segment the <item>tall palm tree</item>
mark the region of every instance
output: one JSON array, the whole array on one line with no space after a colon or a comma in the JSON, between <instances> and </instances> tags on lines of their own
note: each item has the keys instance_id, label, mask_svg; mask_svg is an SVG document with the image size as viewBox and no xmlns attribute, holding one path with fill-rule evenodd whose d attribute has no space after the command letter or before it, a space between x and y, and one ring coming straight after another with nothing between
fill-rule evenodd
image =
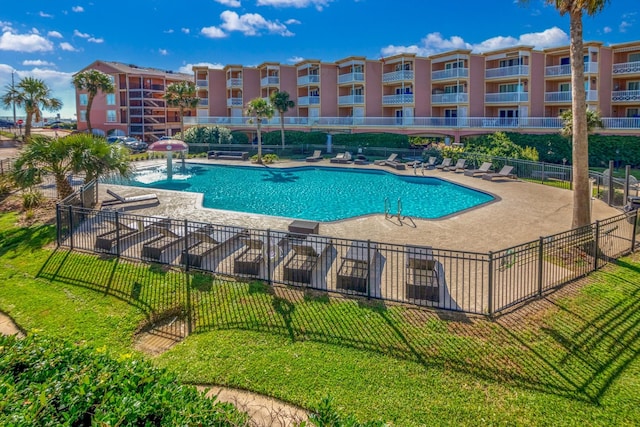
<instances>
[{"instance_id":1,"label":"tall palm tree","mask_svg":"<svg viewBox=\"0 0 640 427\"><path fill-rule=\"evenodd\" d=\"M25 109L26 116L25 131L25 138L29 138L31 134L32 120L38 121L42 120L42 111L44 110L53 112L61 109L63 104L61 100L51 96L51 90L43 80L31 77L25 77L10 91L4 94L1 101L6 108L14 101L17 106Z\"/></svg>"},{"instance_id":2,"label":"tall palm tree","mask_svg":"<svg viewBox=\"0 0 640 427\"><path fill-rule=\"evenodd\" d=\"M85 176L84 180L85 184L104 175L112 172L116 172L124 177L129 176L132 171L130 160L130 153L128 149L121 144L108 144L105 139L89 134L82 133L69 135L64 138L65 142L68 146L71 154L74 172L79 173L83 172Z\"/></svg>"},{"instance_id":3,"label":"tall palm tree","mask_svg":"<svg viewBox=\"0 0 640 427\"><path fill-rule=\"evenodd\" d=\"M295 102L290 99L290 94L285 91L277 91L271 93L270 98L271 103L278 112L280 117L282 148L285 149L284 115L289 109L295 107Z\"/></svg>"},{"instance_id":4,"label":"tall palm tree","mask_svg":"<svg viewBox=\"0 0 640 427\"><path fill-rule=\"evenodd\" d=\"M257 128L258 148L257 161L258 165L262 163L262 151L261 128L262 122L265 118L268 119L272 118L274 114L274 109L271 104L262 98L258 97L253 99L247 104L246 115L252 117L252 120L255 120Z\"/></svg>"},{"instance_id":5,"label":"tall palm tree","mask_svg":"<svg viewBox=\"0 0 640 427\"><path fill-rule=\"evenodd\" d=\"M172 83L167 86L165 94L163 96L169 106L175 107L179 108L181 135L184 135L184 122L183 118L185 109L193 109L197 107L199 100L197 96L195 84L193 82L183 81Z\"/></svg>"},{"instance_id":6,"label":"tall palm tree","mask_svg":"<svg viewBox=\"0 0 640 427\"><path fill-rule=\"evenodd\" d=\"M87 128L89 133L92 133L91 116L91 112L93 101L98 92L101 91L104 93L113 93L115 89L111 76L108 75L98 70L90 69L79 73L73 76L72 83L78 91L86 90L88 97L86 108L86 112Z\"/></svg>"},{"instance_id":7,"label":"tall palm tree","mask_svg":"<svg viewBox=\"0 0 640 427\"><path fill-rule=\"evenodd\" d=\"M573 204L572 227L576 228L588 225L591 221L588 164L588 138L586 104L586 92L584 82L583 26L582 21L583 13L592 16L602 11L610 0L545 0L547 4L554 6L562 16L569 15L570 27L570 54L573 122L572 127L573 193ZM519 0L525 3L529 0Z\"/></svg>"}]
</instances>

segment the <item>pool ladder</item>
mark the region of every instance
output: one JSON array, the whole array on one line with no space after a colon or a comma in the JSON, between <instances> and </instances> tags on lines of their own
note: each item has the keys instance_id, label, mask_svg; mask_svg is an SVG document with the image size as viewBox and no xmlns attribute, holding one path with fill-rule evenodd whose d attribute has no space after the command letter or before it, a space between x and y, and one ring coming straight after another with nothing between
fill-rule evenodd
<instances>
[{"instance_id":1,"label":"pool ladder","mask_svg":"<svg viewBox=\"0 0 640 427\"><path fill-rule=\"evenodd\" d=\"M388 197L387 196L384 200L384 205L385 218L388 218L392 216L397 216L398 220L402 220L402 203L401 198L398 198L397 205L397 212L395 215L391 215L390 212L390 202Z\"/></svg>"}]
</instances>

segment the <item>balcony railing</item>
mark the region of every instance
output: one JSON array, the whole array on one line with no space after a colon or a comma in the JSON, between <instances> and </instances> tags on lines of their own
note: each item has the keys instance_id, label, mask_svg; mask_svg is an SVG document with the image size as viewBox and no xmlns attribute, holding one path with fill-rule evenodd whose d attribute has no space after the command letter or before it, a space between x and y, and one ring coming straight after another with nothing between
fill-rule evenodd
<instances>
[{"instance_id":1,"label":"balcony railing","mask_svg":"<svg viewBox=\"0 0 640 427\"><path fill-rule=\"evenodd\" d=\"M297 85L306 85L314 83L319 83L320 81L320 76L318 75L304 75L306 76L302 76L298 77Z\"/></svg>"},{"instance_id":2,"label":"balcony railing","mask_svg":"<svg viewBox=\"0 0 640 427\"><path fill-rule=\"evenodd\" d=\"M485 77L488 79L493 78L497 78L513 76L528 76L529 72L529 65L519 65L517 66L512 66L495 68L487 69L485 72Z\"/></svg>"},{"instance_id":3,"label":"balcony railing","mask_svg":"<svg viewBox=\"0 0 640 427\"><path fill-rule=\"evenodd\" d=\"M622 63L617 64L613 64L613 74L636 74L640 73L640 61L636 61L632 62Z\"/></svg>"},{"instance_id":4,"label":"balcony railing","mask_svg":"<svg viewBox=\"0 0 640 427\"><path fill-rule=\"evenodd\" d=\"M338 83L340 84L356 82L364 82L365 78L364 77L364 73L360 72L355 72L351 73L338 75Z\"/></svg>"},{"instance_id":5,"label":"balcony railing","mask_svg":"<svg viewBox=\"0 0 640 427\"><path fill-rule=\"evenodd\" d=\"M571 68L570 64L562 64L564 65L549 66L545 67L545 77L563 76L567 76L571 75ZM596 73L598 70L598 62L584 62L584 73Z\"/></svg>"},{"instance_id":6,"label":"balcony railing","mask_svg":"<svg viewBox=\"0 0 640 427\"><path fill-rule=\"evenodd\" d=\"M320 97L318 96L304 96L298 98L298 105L301 106L316 105L320 104Z\"/></svg>"},{"instance_id":7,"label":"balcony railing","mask_svg":"<svg viewBox=\"0 0 640 427\"><path fill-rule=\"evenodd\" d=\"M527 92L501 92L499 93L489 93L485 95L485 103L510 103L527 102L529 98Z\"/></svg>"},{"instance_id":8,"label":"balcony railing","mask_svg":"<svg viewBox=\"0 0 640 427\"><path fill-rule=\"evenodd\" d=\"M279 76L268 76L261 79L261 86L279 85Z\"/></svg>"},{"instance_id":9,"label":"balcony railing","mask_svg":"<svg viewBox=\"0 0 640 427\"><path fill-rule=\"evenodd\" d=\"M545 92L545 102L549 102L551 103L555 102L562 103L567 103L571 102L572 98L572 91L560 91L558 92ZM594 102L598 100L598 90L591 90L586 92L586 102Z\"/></svg>"},{"instance_id":10,"label":"balcony railing","mask_svg":"<svg viewBox=\"0 0 640 427\"><path fill-rule=\"evenodd\" d=\"M432 104L451 104L464 103L468 102L468 93L446 93L444 94L433 94L431 97Z\"/></svg>"},{"instance_id":11,"label":"balcony railing","mask_svg":"<svg viewBox=\"0 0 640 427\"><path fill-rule=\"evenodd\" d=\"M453 68L449 69L434 71L432 73L432 80L456 79L459 78L467 78L469 75L469 68Z\"/></svg>"},{"instance_id":12,"label":"balcony railing","mask_svg":"<svg viewBox=\"0 0 640 427\"><path fill-rule=\"evenodd\" d=\"M242 107L243 103L243 102L242 98L228 98L227 101L227 107Z\"/></svg>"},{"instance_id":13,"label":"balcony railing","mask_svg":"<svg viewBox=\"0 0 640 427\"><path fill-rule=\"evenodd\" d=\"M231 78L227 80L226 88L236 87L242 87L243 83L243 82L242 78Z\"/></svg>"},{"instance_id":14,"label":"balcony railing","mask_svg":"<svg viewBox=\"0 0 640 427\"><path fill-rule=\"evenodd\" d=\"M383 82L392 82L412 80L414 79L414 70L399 70L401 71L396 71L383 74L382 79Z\"/></svg>"},{"instance_id":15,"label":"balcony railing","mask_svg":"<svg viewBox=\"0 0 640 427\"><path fill-rule=\"evenodd\" d=\"M198 107L207 107L209 104L209 100L207 99L199 99L198 103Z\"/></svg>"},{"instance_id":16,"label":"balcony railing","mask_svg":"<svg viewBox=\"0 0 640 427\"><path fill-rule=\"evenodd\" d=\"M205 78L204 80L199 79L197 80L196 81L196 86L199 87L205 88L208 87L208 82Z\"/></svg>"},{"instance_id":17,"label":"balcony railing","mask_svg":"<svg viewBox=\"0 0 640 427\"><path fill-rule=\"evenodd\" d=\"M396 94L394 95L389 95L383 96L382 101L382 105L393 105L412 104L414 101L414 94Z\"/></svg>"},{"instance_id":18,"label":"balcony railing","mask_svg":"<svg viewBox=\"0 0 640 427\"><path fill-rule=\"evenodd\" d=\"M612 102L640 102L640 90L628 90L626 91L616 91L612 92Z\"/></svg>"},{"instance_id":19,"label":"balcony railing","mask_svg":"<svg viewBox=\"0 0 640 427\"><path fill-rule=\"evenodd\" d=\"M340 96L338 99L338 105L343 105L364 104L364 95L346 95L344 96Z\"/></svg>"}]
</instances>

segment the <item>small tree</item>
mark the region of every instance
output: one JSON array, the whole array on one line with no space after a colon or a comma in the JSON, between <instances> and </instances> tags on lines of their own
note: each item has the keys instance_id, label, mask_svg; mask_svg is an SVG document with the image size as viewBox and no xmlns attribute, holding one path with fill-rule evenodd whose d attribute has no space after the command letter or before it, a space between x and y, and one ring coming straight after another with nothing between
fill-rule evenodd
<instances>
[{"instance_id":1,"label":"small tree","mask_svg":"<svg viewBox=\"0 0 640 427\"><path fill-rule=\"evenodd\" d=\"M253 98L248 104L246 110L246 115L252 117L252 121L255 121L257 129L258 146L257 163L262 165L262 151L261 128L262 122L265 118L268 119L272 118L274 114L274 109L271 104L262 98Z\"/></svg>"},{"instance_id":2,"label":"small tree","mask_svg":"<svg viewBox=\"0 0 640 427\"><path fill-rule=\"evenodd\" d=\"M278 91L271 93L270 98L272 106L273 104L274 109L278 111L280 119L282 149L286 148L285 147L285 142L284 119L284 115L289 109L295 107L295 102L290 99L290 94L285 91Z\"/></svg>"},{"instance_id":3,"label":"small tree","mask_svg":"<svg viewBox=\"0 0 640 427\"><path fill-rule=\"evenodd\" d=\"M86 110L86 114L87 128L89 133L92 133L91 114L92 105L95 97L99 91L106 93L113 93L115 89L112 79L110 76L98 70L90 69L79 73L73 76L72 83L78 91L86 90L88 95Z\"/></svg>"},{"instance_id":4,"label":"small tree","mask_svg":"<svg viewBox=\"0 0 640 427\"><path fill-rule=\"evenodd\" d=\"M195 84L193 82L185 81L181 81L167 85L166 92L163 96L169 106L180 108L179 109L181 135L184 135L184 109L193 109L197 107L199 100L197 96Z\"/></svg>"}]
</instances>

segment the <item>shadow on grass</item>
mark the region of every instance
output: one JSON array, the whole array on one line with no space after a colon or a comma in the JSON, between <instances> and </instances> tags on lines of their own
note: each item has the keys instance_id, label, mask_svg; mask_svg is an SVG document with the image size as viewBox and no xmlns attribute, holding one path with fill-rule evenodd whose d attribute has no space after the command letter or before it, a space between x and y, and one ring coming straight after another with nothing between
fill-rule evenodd
<instances>
[{"instance_id":1,"label":"shadow on grass","mask_svg":"<svg viewBox=\"0 0 640 427\"><path fill-rule=\"evenodd\" d=\"M170 271L159 272L123 261L97 259L93 256L81 254L68 255L67 251L60 250L53 253L40 273L41 278L87 288L113 296L137 307L150 317L177 306L186 307L189 329L194 333L221 330L247 330L282 336L293 342L310 341L383 354L390 357L411 361L431 369L454 370L493 382L502 383L591 403L598 404L613 382L640 353L640 285L627 277L637 278L638 266L620 261L618 267L603 271L587 279L590 284L574 283L557 292L492 321L487 319L450 316L447 320L438 312L353 299L332 298L302 289L268 286L259 282L243 282L227 281L207 274Z\"/></svg>"},{"instance_id":2,"label":"shadow on grass","mask_svg":"<svg viewBox=\"0 0 640 427\"><path fill-rule=\"evenodd\" d=\"M34 226L19 228L13 228L7 231L0 233L0 257L12 251L19 253L30 252L34 250L39 249L54 241L55 237L56 229L55 225L36 225Z\"/></svg>"}]
</instances>

